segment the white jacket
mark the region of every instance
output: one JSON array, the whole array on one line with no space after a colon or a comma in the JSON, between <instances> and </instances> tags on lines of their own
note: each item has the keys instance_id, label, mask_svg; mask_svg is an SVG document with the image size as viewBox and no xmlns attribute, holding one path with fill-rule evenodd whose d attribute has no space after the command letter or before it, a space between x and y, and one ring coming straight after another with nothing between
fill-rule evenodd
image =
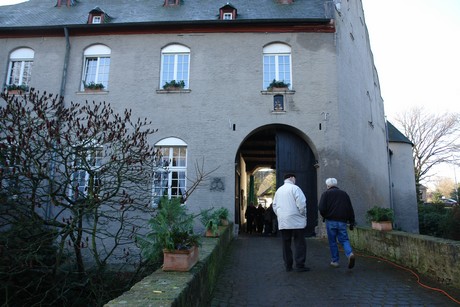
<instances>
[{"instance_id":1,"label":"white jacket","mask_svg":"<svg viewBox=\"0 0 460 307\"><path fill-rule=\"evenodd\" d=\"M279 187L275 194L273 204L273 210L277 216L279 229L302 229L306 227L306 197L300 188L296 185L292 183L290 179L286 179L281 187Z\"/></svg>"}]
</instances>

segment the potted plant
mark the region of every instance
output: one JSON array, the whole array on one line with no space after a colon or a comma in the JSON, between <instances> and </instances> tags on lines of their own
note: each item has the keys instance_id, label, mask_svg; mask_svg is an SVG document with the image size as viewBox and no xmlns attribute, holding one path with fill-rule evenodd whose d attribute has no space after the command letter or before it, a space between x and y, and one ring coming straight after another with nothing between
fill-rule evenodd
<instances>
[{"instance_id":1,"label":"potted plant","mask_svg":"<svg viewBox=\"0 0 460 307\"><path fill-rule=\"evenodd\" d=\"M28 87L25 85L20 85L12 84L7 86L7 91L9 95L21 95L28 90Z\"/></svg>"},{"instance_id":2,"label":"potted plant","mask_svg":"<svg viewBox=\"0 0 460 307\"><path fill-rule=\"evenodd\" d=\"M218 209L217 209L216 213L220 221L220 225L225 226L227 226L229 223L228 219L229 217L229 210L226 208L222 207Z\"/></svg>"},{"instance_id":3,"label":"potted plant","mask_svg":"<svg viewBox=\"0 0 460 307\"><path fill-rule=\"evenodd\" d=\"M149 222L151 230L145 237L140 237L139 241L142 252L145 257L150 260L155 260L163 257L163 271L187 271L197 263L199 254L198 248L200 244L200 235L194 234L193 229L194 215L188 213L186 207L182 205L179 198L175 198L171 199L163 198L160 202L158 210L155 215Z\"/></svg>"},{"instance_id":4,"label":"potted plant","mask_svg":"<svg viewBox=\"0 0 460 307\"><path fill-rule=\"evenodd\" d=\"M200 215L200 220L203 225L204 226L206 231L205 234L206 237L218 237L219 235L219 227L220 219L218 215L218 214L219 213L212 208L211 209L201 210Z\"/></svg>"},{"instance_id":5,"label":"potted plant","mask_svg":"<svg viewBox=\"0 0 460 307\"><path fill-rule=\"evenodd\" d=\"M269 85L267 88L268 91L284 91L288 90L290 83L286 83L283 81L278 81L274 79Z\"/></svg>"},{"instance_id":6,"label":"potted plant","mask_svg":"<svg viewBox=\"0 0 460 307\"><path fill-rule=\"evenodd\" d=\"M388 231L392 230L392 224L394 216L394 211L390 208L386 208L375 206L374 206L366 212L366 216L367 220L371 222L372 228L378 230Z\"/></svg>"},{"instance_id":7,"label":"potted plant","mask_svg":"<svg viewBox=\"0 0 460 307\"><path fill-rule=\"evenodd\" d=\"M178 81L174 80L169 81L171 82L167 82L163 85L163 89L170 91L176 90L180 90L184 88L185 86L185 81L183 80Z\"/></svg>"},{"instance_id":8,"label":"potted plant","mask_svg":"<svg viewBox=\"0 0 460 307\"><path fill-rule=\"evenodd\" d=\"M88 92L101 91L106 87L101 83L96 83L92 81L92 82L87 83L83 81L85 91Z\"/></svg>"}]
</instances>

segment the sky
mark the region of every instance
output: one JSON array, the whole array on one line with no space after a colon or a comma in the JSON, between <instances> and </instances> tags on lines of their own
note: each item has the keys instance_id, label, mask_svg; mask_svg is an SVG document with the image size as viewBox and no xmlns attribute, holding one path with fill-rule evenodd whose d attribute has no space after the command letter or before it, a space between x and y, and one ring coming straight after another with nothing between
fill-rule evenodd
<instances>
[{"instance_id":1,"label":"sky","mask_svg":"<svg viewBox=\"0 0 460 307\"><path fill-rule=\"evenodd\" d=\"M460 0L362 0L366 24L368 29L375 65L378 73L385 112L388 120L394 123L393 119L400 113L414 106L421 106L430 113L437 114L458 112L460 101ZM443 177L451 178L457 184L460 180L460 169L449 165L442 165L432 170L433 181L424 183L432 187L436 180Z\"/></svg>"},{"instance_id":2,"label":"sky","mask_svg":"<svg viewBox=\"0 0 460 307\"><path fill-rule=\"evenodd\" d=\"M362 0L366 24L368 29L375 64L378 73L386 118L395 124L394 119L397 115L415 106L422 106L431 113L457 112L460 101L460 34L460 0ZM444 166L436 169L440 177L450 177L456 181L457 171L460 179L460 171L450 166ZM0 0L0 5L23 2L26 0Z\"/></svg>"},{"instance_id":3,"label":"sky","mask_svg":"<svg viewBox=\"0 0 460 307\"><path fill-rule=\"evenodd\" d=\"M460 101L460 90L458 74L460 70L460 0L362 0L366 24L368 28L374 60L378 72L386 115L390 121L400 111L417 105L421 105L428 110L436 113L455 112Z\"/></svg>"}]
</instances>

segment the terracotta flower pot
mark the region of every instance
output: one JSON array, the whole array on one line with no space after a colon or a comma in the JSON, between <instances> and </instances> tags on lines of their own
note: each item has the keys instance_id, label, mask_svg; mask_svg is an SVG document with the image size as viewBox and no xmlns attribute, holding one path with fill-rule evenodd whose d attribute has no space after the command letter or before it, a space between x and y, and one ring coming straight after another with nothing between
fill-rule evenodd
<instances>
[{"instance_id":1,"label":"terracotta flower pot","mask_svg":"<svg viewBox=\"0 0 460 307\"><path fill-rule=\"evenodd\" d=\"M8 90L8 95L23 95L23 90Z\"/></svg>"},{"instance_id":2,"label":"terracotta flower pot","mask_svg":"<svg viewBox=\"0 0 460 307\"><path fill-rule=\"evenodd\" d=\"M270 91L275 92L283 92L288 90L288 87L272 87L271 86Z\"/></svg>"},{"instance_id":3,"label":"terracotta flower pot","mask_svg":"<svg viewBox=\"0 0 460 307\"><path fill-rule=\"evenodd\" d=\"M188 271L197 263L199 256L199 251L197 246L195 246L190 249L186 250L163 250L164 259L163 264L163 271L181 271L183 272Z\"/></svg>"},{"instance_id":4,"label":"terracotta flower pot","mask_svg":"<svg viewBox=\"0 0 460 307\"><path fill-rule=\"evenodd\" d=\"M392 229L392 222L390 221L384 221L378 222L372 221L372 229L378 230L381 231L391 231Z\"/></svg>"}]
</instances>

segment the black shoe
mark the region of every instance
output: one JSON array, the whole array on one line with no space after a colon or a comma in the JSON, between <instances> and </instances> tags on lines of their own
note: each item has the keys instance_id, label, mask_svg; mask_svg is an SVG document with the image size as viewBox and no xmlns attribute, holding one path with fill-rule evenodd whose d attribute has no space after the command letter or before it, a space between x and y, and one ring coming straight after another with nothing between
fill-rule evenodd
<instances>
[{"instance_id":1,"label":"black shoe","mask_svg":"<svg viewBox=\"0 0 460 307\"><path fill-rule=\"evenodd\" d=\"M355 263L355 257L353 253L352 252L348 258L348 268L351 269L354 267Z\"/></svg>"},{"instance_id":2,"label":"black shoe","mask_svg":"<svg viewBox=\"0 0 460 307\"><path fill-rule=\"evenodd\" d=\"M310 271L310 268L306 267L302 267L300 268L296 268L296 272L305 272Z\"/></svg>"}]
</instances>

